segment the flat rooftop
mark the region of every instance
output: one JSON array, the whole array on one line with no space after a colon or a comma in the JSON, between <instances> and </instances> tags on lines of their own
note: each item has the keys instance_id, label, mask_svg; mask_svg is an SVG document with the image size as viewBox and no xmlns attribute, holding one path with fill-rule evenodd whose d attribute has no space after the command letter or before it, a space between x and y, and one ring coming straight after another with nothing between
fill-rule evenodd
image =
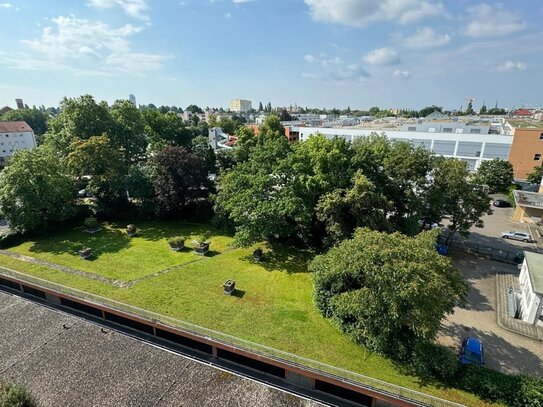
<instances>
[{"instance_id":1,"label":"flat rooftop","mask_svg":"<svg viewBox=\"0 0 543 407\"><path fill-rule=\"evenodd\" d=\"M317 407L321 404L169 351L74 316L43 306L0 290L0 380L14 382L24 385L36 398L40 406L156 406L278 406Z\"/></svg>"},{"instance_id":2,"label":"flat rooftop","mask_svg":"<svg viewBox=\"0 0 543 407\"><path fill-rule=\"evenodd\" d=\"M543 209L543 194L521 190L514 190L513 194L516 204L522 206L535 208L539 209Z\"/></svg>"}]
</instances>

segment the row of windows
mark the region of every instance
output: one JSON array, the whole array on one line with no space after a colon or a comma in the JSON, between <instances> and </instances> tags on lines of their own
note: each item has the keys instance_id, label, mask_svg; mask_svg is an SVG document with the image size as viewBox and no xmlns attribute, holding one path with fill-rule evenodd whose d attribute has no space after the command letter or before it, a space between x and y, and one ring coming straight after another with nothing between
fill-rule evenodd
<instances>
[{"instance_id":1,"label":"row of windows","mask_svg":"<svg viewBox=\"0 0 543 407\"><path fill-rule=\"evenodd\" d=\"M11 133L12 136L15 137L24 137L24 134L15 134ZM10 134L5 134L5 137L9 138L10 136Z\"/></svg>"},{"instance_id":2,"label":"row of windows","mask_svg":"<svg viewBox=\"0 0 543 407\"><path fill-rule=\"evenodd\" d=\"M471 128L469 133L472 134L481 134L481 129L479 128ZM453 133L453 128L443 128L441 133ZM464 129L462 128L456 128L455 131L456 134L462 134L464 133ZM428 132L431 133L436 133L437 128L436 130L435 126L430 128L428 128ZM409 126L407 130L412 132L416 131L417 128L413 126Z\"/></svg>"}]
</instances>

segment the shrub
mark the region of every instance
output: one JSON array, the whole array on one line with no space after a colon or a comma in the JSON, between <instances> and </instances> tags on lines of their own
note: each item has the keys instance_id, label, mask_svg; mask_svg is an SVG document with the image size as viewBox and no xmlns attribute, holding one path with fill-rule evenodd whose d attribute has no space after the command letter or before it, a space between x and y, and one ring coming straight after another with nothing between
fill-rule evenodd
<instances>
[{"instance_id":1,"label":"shrub","mask_svg":"<svg viewBox=\"0 0 543 407\"><path fill-rule=\"evenodd\" d=\"M186 239L184 236L176 236L168 239L168 243L172 249L181 249L184 247Z\"/></svg>"},{"instance_id":2,"label":"shrub","mask_svg":"<svg viewBox=\"0 0 543 407\"><path fill-rule=\"evenodd\" d=\"M90 217L85 218L84 223L85 228L88 230L94 230L98 228L99 224L97 218L92 216Z\"/></svg>"},{"instance_id":3,"label":"shrub","mask_svg":"<svg viewBox=\"0 0 543 407\"><path fill-rule=\"evenodd\" d=\"M207 241L210 237L211 236L211 232L209 231L207 231L203 233L197 240L200 244L202 244Z\"/></svg>"},{"instance_id":4,"label":"shrub","mask_svg":"<svg viewBox=\"0 0 543 407\"><path fill-rule=\"evenodd\" d=\"M0 387L0 406L5 407L35 407L36 403L34 399L28 392L25 388L19 385L13 384L7 384Z\"/></svg>"},{"instance_id":5,"label":"shrub","mask_svg":"<svg viewBox=\"0 0 543 407\"><path fill-rule=\"evenodd\" d=\"M459 370L460 365L455 354L447 347L434 343L426 341L418 341L415 345L411 362L411 367L414 373L422 379L426 381L433 380L437 380L444 383L452 383Z\"/></svg>"}]
</instances>

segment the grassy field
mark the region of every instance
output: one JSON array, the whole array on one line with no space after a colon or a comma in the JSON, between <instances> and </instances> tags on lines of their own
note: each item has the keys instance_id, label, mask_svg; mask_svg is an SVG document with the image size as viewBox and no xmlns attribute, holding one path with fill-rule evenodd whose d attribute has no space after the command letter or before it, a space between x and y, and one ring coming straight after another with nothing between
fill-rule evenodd
<instances>
[{"instance_id":1,"label":"grassy field","mask_svg":"<svg viewBox=\"0 0 543 407\"><path fill-rule=\"evenodd\" d=\"M128 238L124 233L124 223L107 225L100 232L91 235L78 228L63 231L9 248L10 251L114 279L128 282L145 277L128 288L124 288L9 257L0 254L0 265L15 270L133 305L318 361L472 406L488 405L472 395L453 389L430 386L422 387L416 378L402 374L391 360L370 353L350 340L315 310L312 300L312 282L306 266L314 254L309 251L288 247L263 247L265 254L263 262L258 265L252 261L251 254L255 247L245 249L229 247L233 238L217 232L211 233L211 251L207 257L197 256L189 249L179 252L170 251L166 238L176 235L190 236L187 243L209 229L208 226L157 222L135 222L140 229L138 237ZM223 295L222 285L226 279L234 279L238 290L235 296ZM95 255L91 261L80 260L77 251L84 246L91 247ZM166 273L153 274L178 265Z\"/></svg>"}]
</instances>

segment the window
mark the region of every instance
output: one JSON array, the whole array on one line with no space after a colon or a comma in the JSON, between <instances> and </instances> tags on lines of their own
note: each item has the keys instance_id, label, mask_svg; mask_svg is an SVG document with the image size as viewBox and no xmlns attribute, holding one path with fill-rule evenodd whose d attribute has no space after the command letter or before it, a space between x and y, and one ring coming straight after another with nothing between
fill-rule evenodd
<instances>
[{"instance_id":1,"label":"window","mask_svg":"<svg viewBox=\"0 0 543 407\"><path fill-rule=\"evenodd\" d=\"M433 128L429 128L428 131L430 133L435 133L436 129L432 127Z\"/></svg>"},{"instance_id":2,"label":"window","mask_svg":"<svg viewBox=\"0 0 543 407\"><path fill-rule=\"evenodd\" d=\"M408 127L408 131L416 131L416 127L410 127L412 126Z\"/></svg>"},{"instance_id":3,"label":"window","mask_svg":"<svg viewBox=\"0 0 543 407\"><path fill-rule=\"evenodd\" d=\"M443 131L443 133L452 133L452 128L444 128Z\"/></svg>"},{"instance_id":4,"label":"window","mask_svg":"<svg viewBox=\"0 0 543 407\"><path fill-rule=\"evenodd\" d=\"M463 129L461 128L457 128L455 131L456 134L461 134L463 133Z\"/></svg>"},{"instance_id":5,"label":"window","mask_svg":"<svg viewBox=\"0 0 543 407\"><path fill-rule=\"evenodd\" d=\"M543 133L541 133L539 137L539 140L543 140Z\"/></svg>"},{"instance_id":6,"label":"window","mask_svg":"<svg viewBox=\"0 0 543 407\"><path fill-rule=\"evenodd\" d=\"M537 161L539 161L541 158L541 154L535 154L534 156L534 160Z\"/></svg>"},{"instance_id":7,"label":"window","mask_svg":"<svg viewBox=\"0 0 543 407\"><path fill-rule=\"evenodd\" d=\"M475 155L476 157L480 157L481 156L481 152L480 151L476 151Z\"/></svg>"},{"instance_id":8,"label":"window","mask_svg":"<svg viewBox=\"0 0 543 407\"><path fill-rule=\"evenodd\" d=\"M473 128L471 129L470 130L470 134L479 134L481 133L481 129L477 129Z\"/></svg>"}]
</instances>

